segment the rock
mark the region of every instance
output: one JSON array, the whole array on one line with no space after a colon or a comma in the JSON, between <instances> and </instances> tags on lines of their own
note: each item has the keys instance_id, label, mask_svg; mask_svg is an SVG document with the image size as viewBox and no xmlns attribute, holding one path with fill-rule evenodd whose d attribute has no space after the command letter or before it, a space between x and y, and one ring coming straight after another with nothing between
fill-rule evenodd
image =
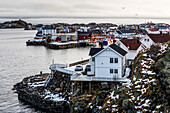
<instances>
[{"instance_id":1,"label":"rock","mask_svg":"<svg viewBox=\"0 0 170 113\"><path fill-rule=\"evenodd\" d=\"M56 88L55 91L60 92L61 90L61 88Z\"/></svg>"},{"instance_id":2,"label":"rock","mask_svg":"<svg viewBox=\"0 0 170 113\"><path fill-rule=\"evenodd\" d=\"M101 89L108 89L109 87L107 82L102 82L101 85Z\"/></svg>"}]
</instances>

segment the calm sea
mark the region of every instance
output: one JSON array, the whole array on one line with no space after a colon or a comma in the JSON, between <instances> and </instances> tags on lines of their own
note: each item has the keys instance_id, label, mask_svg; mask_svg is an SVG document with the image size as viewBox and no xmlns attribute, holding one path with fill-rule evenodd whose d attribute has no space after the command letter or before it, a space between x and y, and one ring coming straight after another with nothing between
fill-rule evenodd
<instances>
[{"instance_id":1,"label":"calm sea","mask_svg":"<svg viewBox=\"0 0 170 113\"><path fill-rule=\"evenodd\" d=\"M53 58L55 63L71 63L82 59L86 59L88 58L89 48L76 48L60 50L54 50L41 46L26 46L25 42L29 39L31 39L35 36L36 32L37 31L26 31L22 29L0 29L0 113L29 113L40 112L28 105L24 104L24 103L19 101L17 97L17 94L12 91L14 90L11 90L15 84L19 82L25 77L26 77L37 74L41 71L46 72L50 72L49 67L50 63L51 64L53 60Z\"/></svg>"}]
</instances>

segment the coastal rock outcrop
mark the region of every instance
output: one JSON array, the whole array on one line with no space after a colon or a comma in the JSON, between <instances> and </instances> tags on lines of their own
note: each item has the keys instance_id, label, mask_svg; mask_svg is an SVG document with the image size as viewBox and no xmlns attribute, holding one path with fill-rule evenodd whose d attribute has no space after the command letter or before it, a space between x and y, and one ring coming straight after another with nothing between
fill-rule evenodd
<instances>
[{"instance_id":1,"label":"coastal rock outcrop","mask_svg":"<svg viewBox=\"0 0 170 113\"><path fill-rule=\"evenodd\" d=\"M13 90L17 90L16 91L18 94L18 99L26 102L43 110L50 112L63 112L68 113L69 111L68 107L69 107L70 88L70 76L59 73L54 73L53 76L50 74L42 74L29 77L25 78L22 82L18 83L15 85Z\"/></svg>"}]
</instances>

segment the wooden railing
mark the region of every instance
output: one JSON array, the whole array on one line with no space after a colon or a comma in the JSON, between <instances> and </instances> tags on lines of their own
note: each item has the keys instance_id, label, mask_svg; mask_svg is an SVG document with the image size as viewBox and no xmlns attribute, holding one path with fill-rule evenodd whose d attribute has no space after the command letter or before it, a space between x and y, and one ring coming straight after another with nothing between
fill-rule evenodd
<instances>
[{"instance_id":1,"label":"wooden railing","mask_svg":"<svg viewBox=\"0 0 170 113\"><path fill-rule=\"evenodd\" d=\"M56 71L57 71L68 74L72 75L76 72L63 68L66 67L68 66L64 64L52 64L51 66L50 64L50 69Z\"/></svg>"},{"instance_id":2,"label":"wooden railing","mask_svg":"<svg viewBox=\"0 0 170 113\"><path fill-rule=\"evenodd\" d=\"M82 76L84 75L80 76L79 76L75 74L76 75L71 76L71 81L113 81L117 82L115 81L120 82L126 82L127 80L127 78L114 78L102 77L88 76Z\"/></svg>"}]
</instances>

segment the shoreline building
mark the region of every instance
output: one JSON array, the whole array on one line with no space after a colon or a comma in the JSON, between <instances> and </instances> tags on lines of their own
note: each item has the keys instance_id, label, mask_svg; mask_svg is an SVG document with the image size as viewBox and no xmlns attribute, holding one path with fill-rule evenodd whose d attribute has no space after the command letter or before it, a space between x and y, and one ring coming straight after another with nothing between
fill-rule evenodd
<instances>
[{"instance_id":1,"label":"shoreline building","mask_svg":"<svg viewBox=\"0 0 170 113\"><path fill-rule=\"evenodd\" d=\"M124 73L125 75L126 63L126 56L127 52L115 44L111 44L113 45L108 46L105 48L91 48L89 55L91 56L90 63L90 70L88 70L86 75L80 74L81 73L76 73L71 76L73 91L78 87L80 87L82 93L84 87L89 87L89 92L99 86L96 84L100 84L106 82L108 83L110 88L118 87L118 84L122 83L126 83L128 80L128 79L123 77Z\"/></svg>"}]
</instances>

